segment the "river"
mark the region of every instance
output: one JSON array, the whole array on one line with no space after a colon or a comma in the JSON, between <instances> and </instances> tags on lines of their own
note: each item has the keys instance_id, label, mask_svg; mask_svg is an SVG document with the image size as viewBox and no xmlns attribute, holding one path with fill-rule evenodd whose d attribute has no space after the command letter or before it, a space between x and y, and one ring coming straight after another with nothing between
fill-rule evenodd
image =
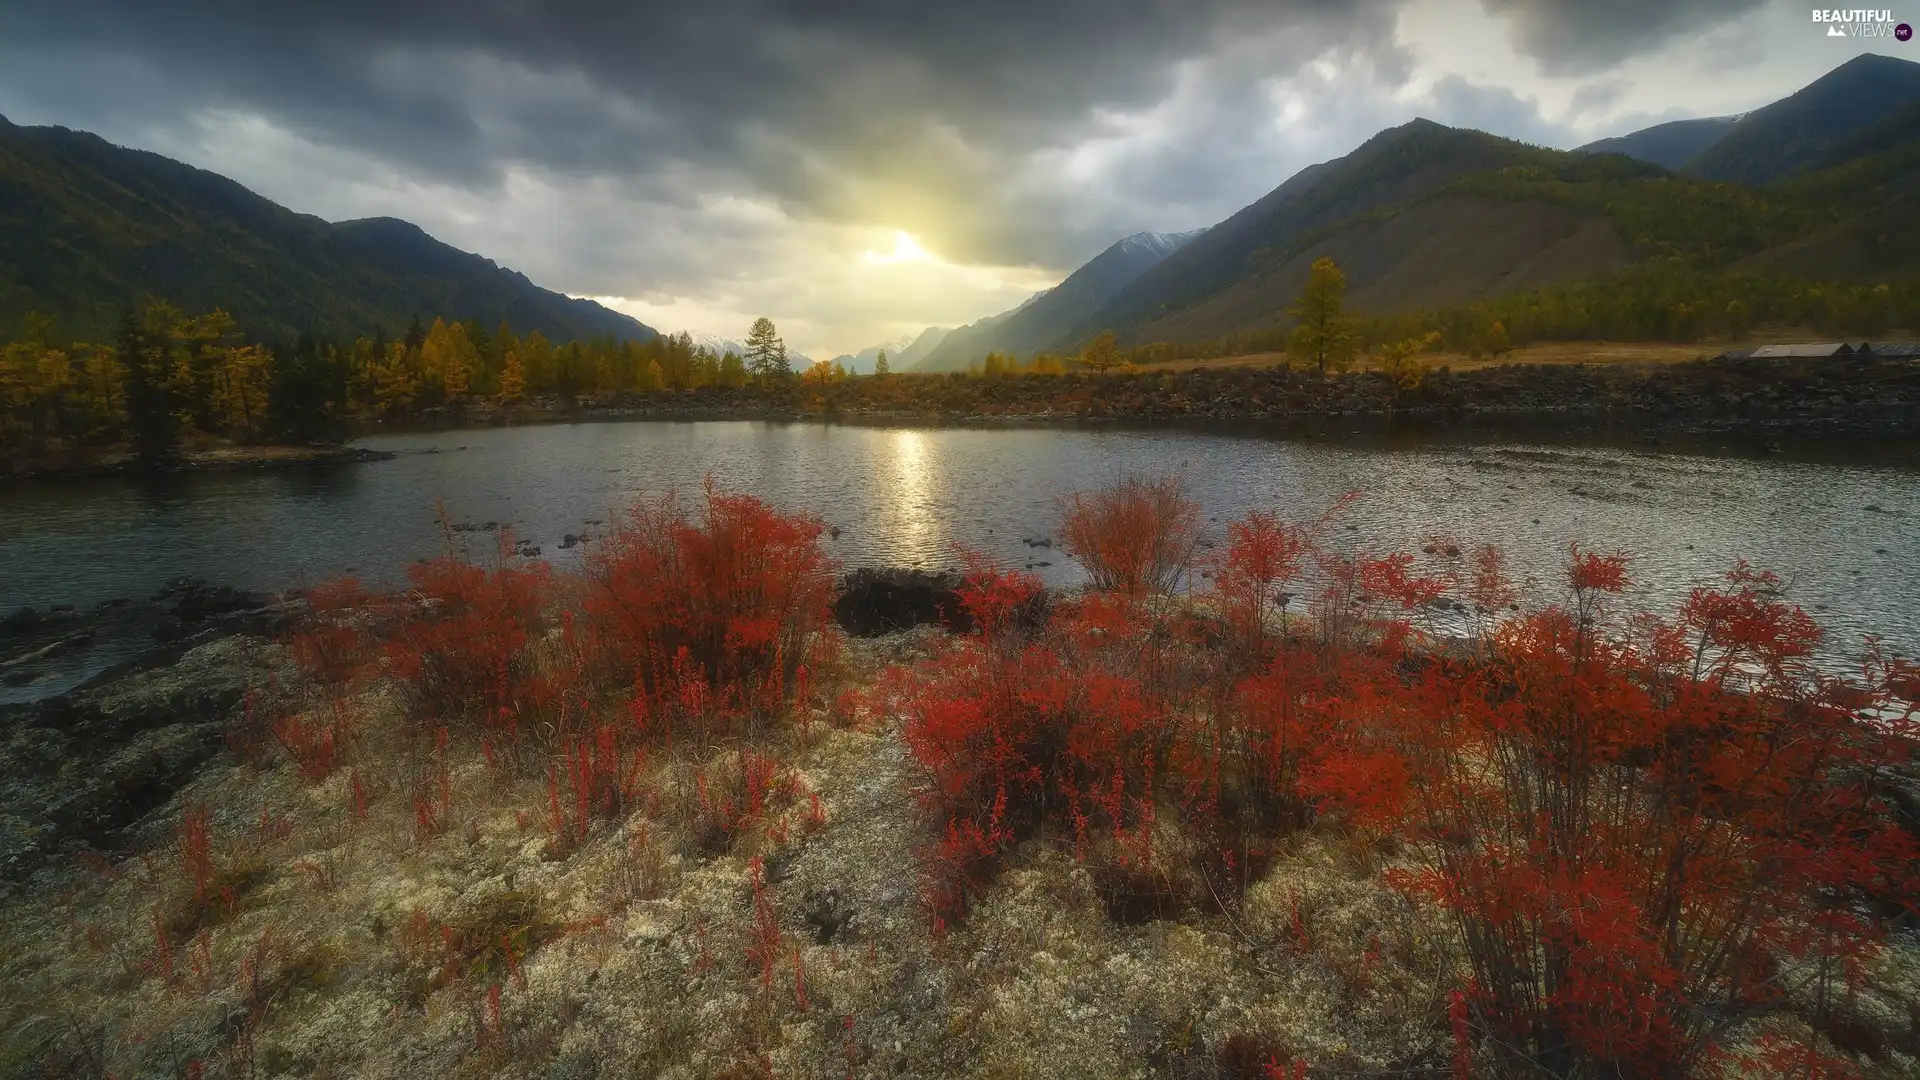
<instances>
[{"instance_id":1,"label":"river","mask_svg":"<svg viewBox=\"0 0 1920 1080\"><path fill-rule=\"evenodd\" d=\"M408 562L446 550L435 501L458 523L501 522L559 566L575 565L592 542L563 549L566 534L598 534L634 496L674 488L695 494L704 477L819 516L840 530L826 545L844 566L878 563L947 567L956 543L1035 570L1056 584L1071 584L1078 570L1060 550L1025 543L1055 535L1060 497L1132 472L1183 472L1217 540L1222 522L1255 507L1306 517L1349 491L1361 494L1334 537L1372 551L1417 547L1430 534L1502 545L1542 593L1553 591L1570 542L1632 553L1642 603L1664 607L1743 557L1784 577L1791 596L1829 627L1831 647L1852 652L1867 633L1910 655L1920 648L1920 443L1714 442L1710 438L1661 446L1539 431L1473 436L1407 433L1280 439L1241 431L1165 429L916 428L737 421L572 424L369 438L360 445L397 452L395 460L315 471L42 481L0 487L0 611L146 595L177 575L270 591L352 572L372 581L399 581ZM455 532L455 544L490 558L493 533Z\"/></svg>"}]
</instances>

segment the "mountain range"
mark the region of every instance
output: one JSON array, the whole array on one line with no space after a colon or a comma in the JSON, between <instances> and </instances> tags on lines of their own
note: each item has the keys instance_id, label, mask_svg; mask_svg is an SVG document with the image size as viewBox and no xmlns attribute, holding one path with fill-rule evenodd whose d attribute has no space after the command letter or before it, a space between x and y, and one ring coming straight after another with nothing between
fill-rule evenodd
<instances>
[{"instance_id":1,"label":"mountain range","mask_svg":"<svg viewBox=\"0 0 1920 1080\"><path fill-rule=\"evenodd\" d=\"M504 319L520 332L537 329L553 340L601 337L644 341L657 335L651 327L599 304L538 287L518 272L442 243L409 222L383 217L334 223L286 209L217 174L62 127L18 127L0 117L0 336L11 336L31 310L51 314L69 336L99 339L111 334L122 312L156 297L192 313L222 307L246 333L269 339L309 331L348 336L381 329L398 336L415 317L477 319L490 328Z\"/></svg>"},{"instance_id":2,"label":"mountain range","mask_svg":"<svg viewBox=\"0 0 1920 1080\"><path fill-rule=\"evenodd\" d=\"M1608 280L1646 266L1684 267L1689 274L1766 274L1869 284L1920 275L1920 184L1920 64L1870 53L1849 61L1789 97L1739 116L1669 122L1564 152L1420 119L1378 133L1346 156L1307 167L1221 223L1183 233L1135 233L1112 244L1063 280L1011 309L956 329L934 328L886 344L893 370L963 370L989 353L1075 353L1104 329L1127 344L1208 342L1280 331L1314 260L1330 255L1344 268L1352 310L1383 316L1451 308L1551 287ZM251 334L399 332L416 315L498 320L558 338L655 336L645 324L591 302L540 288L516 272L439 242L412 224L388 218L332 223L285 209L214 173L62 128L17 127L0 118L0 337L20 328L27 311L50 312L72 336L106 335L125 308L155 295L193 312L222 306ZM843 365L869 372L878 346L839 358ZM737 342L709 339L714 349L742 351Z\"/></svg>"},{"instance_id":3,"label":"mountain range","mask_svg":"<svg viewBox=\"0 0 1920 1080\"><path fill-rule=\"evenodd\" d=\"M1074 353L1101 330L1113 329L1124 344L1195 341L1280 329L1314 259L1332 255L1347 274L1351 308L1382 315L1445 307L1607 275L1665 256L1723 269L1852 278L1920 272L1911 226L1920 128L1920 64L1871 53L1855 58L1785 99L1742 115L1670 122L1563 152L1420 119L1379 133L1345 157L1310 166L1244 209L1210 228L1182 234L1138 234L1111 246L1047 293L956 331L918 365L920 370L962 370L991 351Z\"/></svg>"}]
</instances>

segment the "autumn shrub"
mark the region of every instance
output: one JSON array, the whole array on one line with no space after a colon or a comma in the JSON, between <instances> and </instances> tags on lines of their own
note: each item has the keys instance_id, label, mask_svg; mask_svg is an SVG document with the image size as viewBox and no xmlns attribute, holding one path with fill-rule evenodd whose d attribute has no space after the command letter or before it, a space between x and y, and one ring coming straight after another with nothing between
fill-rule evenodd
<instances>
[{"instance_id":1,"label":"autumn shrub","mask_svg":"<svg viewBox=\"0 0 1920 1080\"><path fill-rule=\"evenodd\" d=\"M378 599L351 576L314 586L306 593L306 610L287 642L298 668L313 681L324 686L340 685L356 677L372 654L375 638L367 623Z\"/></svg>"},{"instance_id":2,"label":"autumn shrub","mask_svg":"<svg viewBox=\"0 0 1920 1080\"><path fill-rule=\"evenodd\" d=\"M490 568L450 555L413 565L408 571L410 612L398 622L386 646L393 674L405 689L415 715L436 722L510 723L516 718L517 690L535 674L535 658L528 646L544 625L547 602L552 590L552 574L545 563L508 564L504 555Z\"/></svg>"},{"instance_id":3,"label":"autumn shrub","mask_svg":"<svg viewBox=\"0 0 1920 1080\"><path fill-rule=\"evenodd\" d=\"M814 639L824 627L834 586L831 565L817 542L824 527L814 518L782 515L755 497L720 492L709 482L696 514L672 495L639 503L588 559L583 607L604 678L632 687L649 721L664 729L677 715L694 724L719 716L761 717L777 709L791 694Z\"/></svg>"},{"instance_id":4,"label":"autumn shrub","mask_svg":"<svg viewBox=\"0 0 1920 1080\"><path fill-rule=\"evenodd\" d=\"M637 805L641 792L640 778L646 764L646 753L626 736L620 725L604 722L590 732L577 733L564 748L559 761L549 767L547 827L557 851L568 851L585 840L595 819L617 819Z\"/></svg>"},{"instance_id":5,"label":"autumn shrub","mask_svg":"<svg viewBox=\"0 0 1920 1080\"><path fill-rule=\"evenodd\" d=\"M1153 479L1131 476L1105 488L1073 494L1064 504L1061 533L1064 545L1085 568L1095 590L1133 595L1172 592L1186 576L1198 538L1201 507L1187 496L1184 483L1176 475Z\"/></svg>"},{"instance_id":6,"label":"autumn shrub","mask_svg":"<svg viewBox=\"0 0 1920 1080\"><path fill-rule=\"evenodd\" d=\"M1032 575L994 570L975 561L959 593L981 632L911 675L897 675L887 694L904 718L903 736L921 772L920 796L940 831L927 857L927 892L936 917L943 923L966 913L1004 849L1052 824L1083 854L1096 842L1141 867L1151 863L1159 777L1174 737L1170 707L1143 639L1146 635L1137 607L1093 600L1051 608L1038 630L1028 628L1017 615L1032 608L1041 586Z\"/></svg>"},{"instance_id":7,"label":"autumn shrub","mask_svg":"<svg viewBox=\"0 0 1920 1080\"><path fill-rule=\"evenodd\" d=\"M1372 701L1355 701L1356 726L1376 733L1369 771L1388 771L1406 792L1403 825L1426 864L1396 882L1449 912L1461 933L1474 977L1468 997L1482 1028L1512 1053L1559 1076L1588 1071L1625 1075L1673 1075L1694 1069L1738 1023L1783 1006L1813 973L1852 971L1879 936L1870 897L1904 890L1917 854L1872 787L1873 764L1899 756L1911 742L1913 705L1890 694L1901 666L1883 665L1852 684L1822 674L1809 662L1821 634L1809 617L1778 599L1776 578L1741 565L1717 588L1695 589L1674 620L1620 617L1612 602L1628 583L1625 558L1576 551L1568 572L1569 602L1504 620L1494 630L1485 661L1435 660Z\"/></svg>"}]
</instances>

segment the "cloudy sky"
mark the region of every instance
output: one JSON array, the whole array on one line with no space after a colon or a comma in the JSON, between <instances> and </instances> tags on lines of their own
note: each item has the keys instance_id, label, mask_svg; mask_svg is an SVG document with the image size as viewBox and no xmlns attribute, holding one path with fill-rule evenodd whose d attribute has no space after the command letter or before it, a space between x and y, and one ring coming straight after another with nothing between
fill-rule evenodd
<instances>
[{"instance_id":1,"label":"cloudy sky","mask_svg":"<svg viewBox=\"0 0 1920 1080\"><path fill-rule=\"evenodd\" d=\"M1563 148L1672 118L1740 112L1788 93L1866 48L1903 55L1920 44L1826 38L1803 3L1721 0L698 0L694 2L537 4L523 0L178 0L9 0L0 7L0 113L19 124L65 124L218 171L291 208L335 220L393 214L565 292L596 297L661 328L740 338L756 314L774 317L792 347L824 356L1003 311L1131 231L1188 229L1220 220L1308 164L1346 153L1380 129L1419 116Z\"/></svg>"}]
</instances>

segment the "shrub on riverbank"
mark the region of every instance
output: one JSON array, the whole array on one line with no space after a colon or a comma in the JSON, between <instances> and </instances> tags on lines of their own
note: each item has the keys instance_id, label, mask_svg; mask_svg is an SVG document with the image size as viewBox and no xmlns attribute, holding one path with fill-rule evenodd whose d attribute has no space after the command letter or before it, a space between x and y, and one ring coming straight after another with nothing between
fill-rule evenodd
<instances>
[{"instance_id":1,"label":"shrub on riverbank","mask_svg":"<svg viewBox=\"0 0 1920 1080\"><path fill-rule=\"evenodd\" d=\"M1916 672L1884 659L1843 683L1809 665L1818 629L1745 566L1660 621L1622 610L1625 558L1574 551L1559 602L1520 610L1497 553L1434 540L1420 556L1334 550L1325 525L1256 514L1226 526L1224 549L1195 567L1176 487L1139 482L1074 500L1081 557L1120 568L1125 590L1045 597L1036 579L969 560L960 593L975 630L842 642L825 620L832 585L816 522L712 489L699 502L649 501L576 575L512 561L424 563L394 597L343 584L314 592L282 670L301 669L232 740L238 754L186 793L147 857L102 861L70 882L70 918L32 900L15 909L10 985L62 988L59 1008L10 1000L6 1019L44 1063L186 1075L624 1072L673 1075L1293 1075L1400 1074L1708 1075L1733 1069L1896 1071L1914 1059L1912 953L1883 935L1913 896L1916 849L1889 806L1886 769L1911 755ZM1207 584L1176 597L1152 589L1198 568Z\"/></svg>"}]
</instances>

